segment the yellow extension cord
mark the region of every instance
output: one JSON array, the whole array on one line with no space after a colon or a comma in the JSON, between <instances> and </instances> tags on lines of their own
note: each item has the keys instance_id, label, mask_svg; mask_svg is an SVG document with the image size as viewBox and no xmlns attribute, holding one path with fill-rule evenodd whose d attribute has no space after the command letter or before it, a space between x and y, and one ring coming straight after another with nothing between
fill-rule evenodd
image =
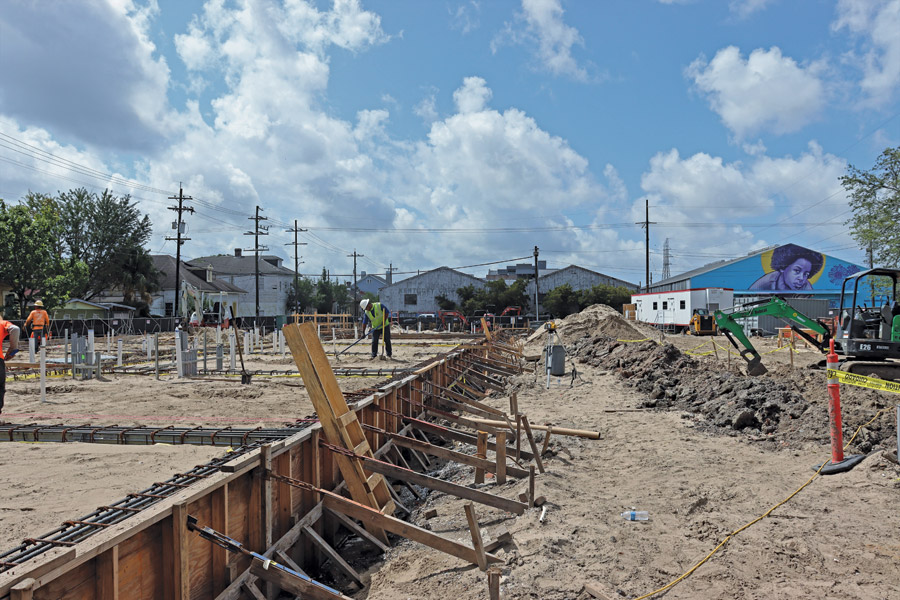
<instances>
[{"instance_id":1,"label":"yellow extension cord","mask_svg":"<svg viewBox=\"0 0 900 600\"><path fill-rule=\"evenodd\" d=\"M677 578L664 586L647 594L640 596L634 600L643 600L665 591L671 588L688 577L707 561L719 550L736 535L770 515L776 509L789 501L818 477L821 471L830 461L825 461L811 478L786 498L773 506L760 516L730 533L708 554L701 560L687 571ZM850 439L844 446L844 450L846 450L861 430L881 416L885 412L893 409L889 407L881 410L869 421L859 427Z\"/></svg>"}]
</instances>

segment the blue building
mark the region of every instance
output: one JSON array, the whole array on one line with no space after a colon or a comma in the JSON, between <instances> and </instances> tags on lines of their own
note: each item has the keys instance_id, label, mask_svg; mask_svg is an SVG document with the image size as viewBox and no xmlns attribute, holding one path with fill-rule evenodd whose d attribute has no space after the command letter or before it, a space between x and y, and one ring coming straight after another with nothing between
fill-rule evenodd
<instances>
[{"instance_id":1,"label":"blue building","mask_svg":"<svg viewBox=\"0 0 900 600\"><path fill-rule=\"evenodd\" d=\"M736 303L749 297L764 297L775 295L787 297L819 299L828 300L830 304L835 304L839 298L843 280L850 275L866 268L795 244L785 244L753 252L744 257L712 263L691 271L651 284L649 293L715 287L733 289Z\"/></svg>"}]
</instances>

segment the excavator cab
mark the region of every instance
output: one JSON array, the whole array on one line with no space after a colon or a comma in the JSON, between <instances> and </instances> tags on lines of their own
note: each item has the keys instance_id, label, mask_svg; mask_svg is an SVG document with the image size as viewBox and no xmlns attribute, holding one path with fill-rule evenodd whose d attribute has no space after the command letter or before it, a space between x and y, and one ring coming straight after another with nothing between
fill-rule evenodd
<instances>
[{"instance_id":1,"label":"excavator cab","mask_svg":"<svg viewBox=\"0 0 900 600\"><path fill-rule=\"evenodd\" d=\"M875 268L853 274L843 281L838 311L839 317L835 330L835 348L838 353L857 360L882 361L886 359L900 359L900 304L897 297L897 286L900 279L900 269ZM869 306L866 301L867 294L871 300L876 293L883 295L885 299L881 306ZM900 365L886 365L891 373L881 376L898 375ZM869 364L859 363L859 370L882 371Z\"/></svg>"}]
</instances>

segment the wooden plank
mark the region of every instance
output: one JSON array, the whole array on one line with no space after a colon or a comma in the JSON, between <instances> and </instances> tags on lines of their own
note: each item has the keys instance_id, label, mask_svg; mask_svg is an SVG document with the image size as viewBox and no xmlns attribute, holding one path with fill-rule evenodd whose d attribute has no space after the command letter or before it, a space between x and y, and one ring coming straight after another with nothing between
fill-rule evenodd
<instances>
[{"instance_id":1,"label":"wooden plank","mask_svg":"<svg viewBox=\"0 0 900 600\"><path fill-rule=\"evenodd\" d=\"M272 564L268 569L264 569L261 561L255 558L250 568L251 574L276 585L282 589L291 593L315 600L332 600L336 599L347 600L353 600L338 591L312 580L307 580L298 575L294 575Z\"/></svg>"},{"instance_id":2,"label":"wooden plank","mask_svg":"<svg viewBox=\"0 0 900 600\"><path fill-rule=\"evenodd\" d=\"M228 485L212 492L211 503L211 512L210 527L225 535L229 535L228 500ZM211 559L212 592L215 597L230 584L227 566L229 558L227 550L217 545L213 545Z\"/></svg>"},{"instance_id":3,"label":"wooden plank","mask_svg":"<svg viewBox=\"0 0 900 600\"><path fill-rule=\"evenodd\" d=\"M470 530L477 562L479 568L484 572L487 568L487 562L479 525L475 514L474 505L470 502L464 506L465 512Z\"/></svg>"},{"instance_id":4,"label":"wooden plank","mask_svg":"<svg viewBox=\"0 0 900 600\"><path fill-rule=\"evenodd\" d=\"M322 499L326 508L343 513L348 516L364 522L369 521L390 532L477 565L477 559L474 549L391 516L383 515L379 512L364 505L354 502L333 494L328 494ZM486 554L487 561L493 563L503 561L492 554Z\"/></svg>"},{"instance_id":5,"label":"wooden plank","mask_svg":"<svg viewBox=\"0 0 900 600\"><path fill-rule=\"evenodd\" d=\"M172 597L176 600L190 600L190 567L189 538L190 533L187 528L187 503L173 505L171 521L172 543L170 550L172 554L173 582Z\"/></svg>"},{"instance_id":6,"label":"wooden plank","mask_svg":"<svg viewBox=\"0 0 900 600\"><path fill-rule=\"evenodd\" d=\"M540 453L542 457L547 451L549 447L550 438L552 433L552 426L547 425L547 430L544 437L542 448Z\"/></svg>"},{"instance_id":7,"label":"wooden plank","mask_svg":"<svg viewBox=\"0 0 900 600\"><path fill-rule=\"evenodd\" d=\"M266 596L260 591L255 582L244 581L241 586L243 590L249 594L254 600L266 600Z\"/></svg>"},{"instance_id":8,"label":"wooden plank","mask_svg":"<svg viewBox=\"0 0 900 600\"><path fill-rule=\"evenodd\" d=\"M484 431L478 431L477 434L476 457L482 459L486 459L488 433ZM484 483L484 469L476 467L474 477L474 481L476 484L480 484Z\"/></svg>"},{"instance_id":9,"label":"wooden plank","mask_svg":"<svg viewBox=\"0 0 900 600\"><path fill-rule=\"evenodd\" d=\"M95 592L97 600L118 600L119 596L119 545L114 547L99 555L96 560L95 566L96 574L96 585Z\"/></svg>"},{"instance_id":10,"label":"wooden plank","mask_svg":"<svg viewBox=\"0 0 900 600\"><path fill-rule=\"evenodd\" d=\"M314 325L309 322L302 325L288 325L282 329L296 363L301 373L309 396L315 408L323 430L330 443L347 447L346 440L350 428L354 422L359 429L358 421L354 419L346 423L337 421L338 415L344 415L349 409L319 340ZM372 490L368 488L357 464L342 455L335 455L336 459L349 491L354 500L379 510L391 506L392 502L386 482ZM388 543L386 535L383 531L374 530L370 531L384 543ZM362 439L358 439L350 447L354 447ZM360 428L359 437L364 437Z\"/></svg>"},{"instance_id":11,"label":"wooden plank","mask_svg":"<svg viewBox=\"0 0 900 600\"><path fill-rule=\"evenodd\" d=\"M529 442L535 462L536 462L539 472L543 473L545 472L540 454L537 448L529 422L526 416L522 414L522 424L525 430L527 438Z\"/></svg>"},{"instance_id":12,"label":"wooden plank","mask_svg":"<svg viewBox=\"0 0 900 600\"><path fill-rule=\"evenodd\" d=\"M382 552L385 552L390 548L373 536L363 527L358 524L353 520L342 513L329 510L329 513L333 516L350 531Z\"/></svg>"},{"instance_id":13,"label":"wooden plank","mask_svg":"<svg viewBox=\"0 0 900 600\"><path fill-rule=\"evenodd\" d=\"M26 578L12 586L10 590L10 600L32 600L36 581L31 578Z\"/></svg>"},{"instance_id":14,"label":"wooden plank","mask_svg":"<svg viewBox=\"0 0 900 600\"><path fill-rule=\"evenodd\" d=\"M303 575L309 576L287 553L280 550L275 550L274 556L279 562L287 566L293 570Z\"/></svg>"},{"instance_id":15,"label":"wooden plank","mask_svg":"<svg viewBox=\"0 0 900 600\"><path fill-rule=\"evenodd\" d=\"M368 471L375 472L397 479L404 479L427 488L441 491L459 497L497 508L508 512L521 515L526 508L525 504L479 490L477 490L396 466L376 459L362 458L363 468Z\"/></svg>"},{"instance_id":16,"label":"wooden plank","mask_svg":"<svg viewBox=\"0 0 900 600\"><path fill-rule=\"evenodd\" d=\"M463 453L398 434L382 431L381 434L390 439L395 445L417 450L423 453L470 466L482 468L489 472L497 473L498 463ZM520 478L528 477L528 470L507 466L507 474ZM498 455L502 453L506 457L506 449L496 446L495 450Z\"/></svg>"},{"instance_id":17,"label":"wooden plank","mask_svg":"<svg viewBox=\"0 0 900 600\"><path fill-rule=\"evenodd\" d=\"M305 527L303 531L328 557L336 568L341 571L361 587L365 587L361 576L341 557L339 553L310 527Z\"/></svg>"},{"instance_id":18,"label":"wooden plank","mask_svg":"<svg viewBox=\"0 0 900 600\"><path fill-rule=\"evenodd\" d=\"M506 432L498 432L496 439L497 448L496 455L496 475L498 484L504 484L506 481L507 472L506 457Z\"/></svg>"},{"instance_id":19,"label":"wooden plank","mask_svg":"<svg viewBox=\"0 0 900 600\"><path fill-rule=\"evenodd\" d=\"M425 412L430 415L443 419L452 423L478 431L478 430L485 431L494 436L498 430L496 427L483 423L487 419L474 418L470 419L456 416L442 410L426 407Z\"/></svg>"},{"instance_id":20,"label":"wooden plank","mask_svg":"<svg viewBox=\"0 0 900 600\"><path fill-rule=\"evenodd\" d=\"M477 445L477 437L469 433L454 429L419 420L412 420L411 423L413 427L422 431L426 431L440 437L469 444L473 446ZM527 460L532 460L532 455L525 451L521 451L521 458ZM496 443L488 441L488 449L496 451ZM507 448L507 453L516 449Z\"/></svg>"},{"instance_id":21,"label":"wooden plank","mask_svg":"<svg viewBox=\"0 0 900 600\"><path fill-rule=\"evenodd\" d=\"M589 439L600 439L600 435L599 431L594 431L566 428L554 426L531 425L532 429L538 431L546 431L551 427L554 434L586 438ZM482 424L492 426L503 427L507 424L501 421L476 417L473 417L469 420Z\"/></svg>"}]
</instances>

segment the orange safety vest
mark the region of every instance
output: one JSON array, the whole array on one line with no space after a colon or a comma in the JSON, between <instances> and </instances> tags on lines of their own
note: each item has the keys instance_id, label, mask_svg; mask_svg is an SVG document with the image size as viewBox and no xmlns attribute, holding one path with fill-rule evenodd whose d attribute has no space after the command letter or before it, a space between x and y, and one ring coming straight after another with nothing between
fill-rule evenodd
<instances>
[{"instance_id":1,"label":"orange safety vest","mask_svg":"<svg viewBox=\"0 0 900 600\"><path fill-rule=\"evenodd\" d=\"M26 325L31 322L33 329L43 329L49 322L49 315L44 309L34 309L29 315L26 320Z\"/></svg>"}]
</instances>

